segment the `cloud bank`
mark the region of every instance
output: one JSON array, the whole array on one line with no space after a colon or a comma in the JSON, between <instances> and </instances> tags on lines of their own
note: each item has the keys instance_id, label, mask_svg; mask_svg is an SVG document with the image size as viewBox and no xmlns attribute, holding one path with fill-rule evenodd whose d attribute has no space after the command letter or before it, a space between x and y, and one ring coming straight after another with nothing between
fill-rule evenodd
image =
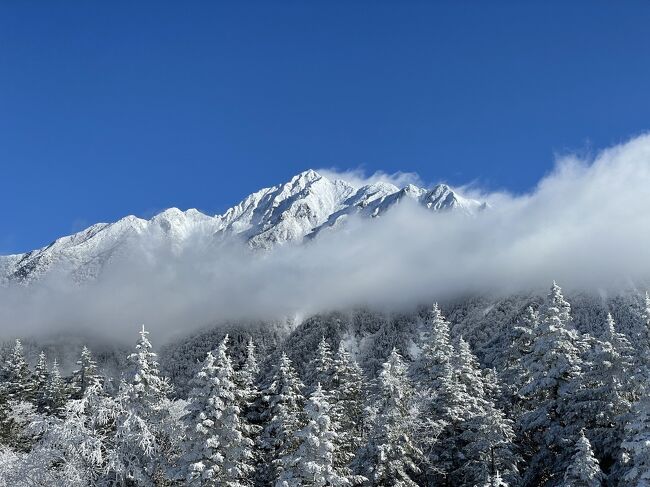
<instances>
[{"instance_id":1,"label":"cloud bank","mask_svg":"<svg viewBox=\"0 0 650 487\"><path fill-rule=\"evenodd\" d=\"M162 337L229 320L273 320L360 305L391 307L409 306L466 293L506 293L544 288L554 279L569 290L614 291L633 286L645 287L650 281L650 135L645 135L604 151L589 161L573 156L563 157L531 193L521 195L483 194L492 207L472 218L455 214L433 214L414 204L402 203L379 219L352 219L337 231L325 232L310 244L284 246L268 253L252 251L240 244L217 243L201 236L179 250L170 248L162 238L139 243L130 255L110 266L97 282L79 287L55 275L32 287L0 289L0 321L4 337L47 332L56 334L68 329L86 329L105 336L130 339L138 323L145 323Z\"/></svg>"}]
</instances>

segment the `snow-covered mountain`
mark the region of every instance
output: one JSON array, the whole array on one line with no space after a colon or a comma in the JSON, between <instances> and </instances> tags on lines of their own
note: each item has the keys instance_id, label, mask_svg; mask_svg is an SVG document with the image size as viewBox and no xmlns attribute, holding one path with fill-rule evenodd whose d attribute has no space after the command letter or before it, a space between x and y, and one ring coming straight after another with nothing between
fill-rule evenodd
<instances>
[{"instance_id":1,"label":"snow-covered mountain","mask_svg":"<svg viewBox=\"0 0 650 487\"><path fill-rule=\"evenodd\" d=\"M442 183L429 190L412 185L401 188L389 183L379 182L359 187L340 179L330 179L313 170L309 170L295 176L288 182L255 192L221 215L210 216L193 209L185 211L173 208L164 211L149 220L128 216L114 223L99 223L73 235L62 237L45 247L26 253L0 257L0 279L4 281L32 282L53 271L71 273L78 281L94 277L117 255L126 250L132 242L156 238L166 239L172 247L181 246L191 237L200 236L218 239L235 237L246 240L252 248L267 249L289 242L298 242L316 237L321 230L337 228L352 214L370 218L380 216L404 199L409 199L432 211L453 211L471 215L486 207L485 203L463 197Z\"/></svg>"}]
</instances>

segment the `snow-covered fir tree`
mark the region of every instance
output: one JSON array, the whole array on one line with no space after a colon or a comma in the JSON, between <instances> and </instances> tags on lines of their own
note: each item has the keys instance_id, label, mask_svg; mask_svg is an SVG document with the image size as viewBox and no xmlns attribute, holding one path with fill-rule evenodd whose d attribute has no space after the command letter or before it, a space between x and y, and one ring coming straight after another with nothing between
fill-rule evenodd
<instances>
[{"instance_id":1,"label":"snow-covered fir tree","mask_svg":"<svg viewBox=\"0 0 650 487\"><path fill-rule=\"evenodd\" d=\"M483 373L467 342L460 338L457 343L453 357L447 364L432 391L432 395L421 421L426 423L433 440L423 444L430 446L426 451L428 459L426 483L439 483L455 485L482 485L501 471L512 484L518 482L517 457L515 453L513 425L497 407L488 392L493 386L486 383L494 377Z\"/></svg>"},{"instance_id":2,"label":"snow-covered fir tree","mask_svg":"<svg viewBox=\"0 0 650 487\"><path fill-rule=\"evenodd\" d=\"M334 359L331 347L325 337L322 337L316 350L316 354L310 365L308 377L308 383L311 389L314 391L318 384L328 393L333 389L333 371Z\"/></svg>"},{"instance_id":3,"label":"snow-covered fir tree","mask_svg":"<svg viewBox=\"0 0 650 487\"><path fill-rule=\"evenodd\" d=\"M298 448L296 433L304 426L304 414L303 410L305 399L302 392L304 387L286 353L282 353L278 362L275 366L269 384L262 392L263 416L264 428L259 439L259 445L262 455L262 465L258 473L258 480L266 485L275 483L286 468L285 459Z\"/></svg>"},{"instance_id":4,"label":"snow-covered fir tree","mask_svg":"<svg viewBox=\"0 0 650 487\"><path fill-rule=\"evenodd\" d=\"M538 327L531 352L521 359L525 370L525 383L519 391L525 402L525 411L519 419L519 426L530 450L526 452L530 457L530 466L527 471L527 481L551 485L558 482L565 470L569 459L566 455L578 434L578 425L569 422L565 412L572 407L582 370L581 350L578 346L581 340L579 335L571 326L570 304L563 297L560 287L554 282L543 308L542 319Z\"/></svg>"},{"instance_id":5,"label":"snow-covered fir tree","mask_svg":"<svg viewBox=\"0 0 650 487\"><path fill-rule=\"evenodd\" d=\"M444 317L437 303L435 303L432 308L427 314L424 324L424 330L422 334L420 355L413 367L414 371L413 374L416 380L422 383L425 387L434 388L439 377L444 374L448 363L453 354L454 347L451 342L450 333L450 324Z\"/></svg>"},{"instance_id":6,"label":"snow-covered fir tree","mask_svg":"<svg viewBox=\"0 0 650 487\"><path fill-rule=\"evenodd\" d=\"M526 376L525 363L524 357L531 353L539 321L539 314L532 306L528 306L520 320L507 334L507 347L498 363L498 367L500 371L499 376L503 385L503 390L506 396L506 407L516 415L520 413L521 404L519 391L524 384Z\"/></svg>"},{"instance_id":7,"label":"snow-covered fir tree","mask_svg":"<svg viewBox=\"0 0 650 487\"><path fill-rule=\"evenodd\" d=\"M335 486L349 486L364 480L363 478L350 476L347 472L338 472L335 466L334 456L337 442L337 433L329 415L331 407L321 386L317 384L305 406L306 425L295 434L299 439L299 447L283 460L284 469L276 483L276 487L291 487L312 486L316 487Z\"/></svg>"},{"instance_id":8,"label":"snow-covered fir tree","mask_svg":"<svg viewBox=\"0 0 650 487\"><path fill-rule=\"evenodd\" d=\"M317 348L315 357L309 368L309 382L312 388L320 386L325 393L330 408L329 417L338 432L335 439L335 465L342 471L346 471L356 452L361 445L364 409L363 384L363 375L360 367L351 358L341 341L335 356L328 342L323 336Z\"/></svg>"},{"instance_id":9,"label":"snow-covered fir tree","mask_svg":"<svg viewBox=\"0 0 650 487\"><path fill-rule=\"evenodd\" d=\"M371 486L418 487L417 478L421 471L419 465L422 460L422 452L413 439L413 422L414 412L412 406L414 394L407 372L407 367L397 350L393 349L388 359L384 364L378 378L376 396L374 400L376 410L371 431L366 443L355 460L355 470L368 479Z\"/></svg>"},{"instance_id":10,"label":"snow-covered fir tree","mask_svg":"<svg viewBox=\"0 0 650 487\"><path fill-rule=\"evenodd\" d=\"M261 395L259 388L260 370L256 355L256 348L252 339L249 339L246 348L246 355L245 360L235 375L236 388L235 390L237 403L240 410L241 433L254 444L252 449L253 455L252 463L259 463L260 459L260 452L258 446L258 437L262 429L259 412L256 408L259 402Z\"/></svg>"},{"instance_id":11,"label":"snow-covered fir tree","mask_svg":"<svg viewBox=\"0 0 650 487\"><path fill-rule=\"evenodd\" d=\"M75 397L78 398L83 396L87 387L97 379L97 365L93 358L89 349L85 346L83 346L79 359L76 363L78 367L73 373L72 380L73 388Z\"/></svg>"},{"instance_id":12,"label":"snow-covered fir tree","mask_svg":"<svg viewBox=\"0 0 650 487\"><path fill-rule=\"evenodd\" d=\"M611 314L608 314L605 325L605 330L600 339L591 337L585 342L590 345L585 354L585 363L580 381L581 385L566 413L568 421L581 425L587 430L596 454L602 465L610 466L618 459L624 423L627 419L634 396L633 382L635 367L632 347L626 336L616 331L616 326Z\"/></svg>"},{"instance_id":13,"label":"snow-covered fir tree","mask_svg":"<svg viewBox=\"0 0 650 487\"><path fill-rule=\"evenodd\" d=\"M69 398L68 389L61 375L57 360L55 359L49 372L43 400L43 408L46 413L52 415L59 415L61 414L66 403Z\"/></svg>"},{"instance_id":14,"label":"snow-covered fir tree","mask_svg":"<svg viewBox=\"0 0 650 487\"><path fill-rule=\"evenodd\" d=\"M236 380L240 399L242 403L241 407L244 414L247 416L250 409L254 403L258 400L260 393L258 385L260 369L256 355L256 348L252 339L249 339L246 348L246 358L240 369L236 374Z\"/></svg>"},{"instance_id":15,"label":"snow-covered fir tree","mask_svg":"<svg viewBox=\"0 0 650 487\"><path fill-rule=\"evenodd\" d=\"M252 464L254 442L248 436L241 418L241 412L237 398L237 385L235 381L235 372L227 352L228 336L226 336L214 354L209 353L195 378L186 409L188 413L182 418L186 428L186 436L183 446L183 453L180 459L182 476L185 485L236 487L251 486L254 468Z\"/></svg>"},{"instance_id":16,"label":"snow-covered fir tree","mask_svg":"<svg viewBox=\"0 0 650 487\"><path fill-rule=\"evenodd\" d=\"M643 375L643 388L638 400L634 403L631 414L624 427L624 438L621 446L623 450L619 474L626 485L644 486L650 486L650 442L650 381Z\"/></svg>"},{"instance_id":17,"label":"snow-covered fir tree","mask_svg":"<svg viewBox=\"0 0 650 487\"><path fill-rule=\"evenodd\" d=\"M29 449L31 443L30 436L24 432L24 427L31 423L33 410L31 403L35 401L34 387L35 381L25 357L21 341L17 339L9 351L0 371L0 444L6 445L14 449L23 450ZM22 418L19 411L24 411L27 418Z\"/></svg>"},{"instance_id":18,"label":"snow-covered fir tree","mask_svg":"<svg viewBox=\"0 0 650 487\"><path fill-rule=\"evenodd\" d=\"M32 375L33 389L33 402L38 412L44 412L46 391L49 378L49 372L45 353L42 350L39 355L38 361L35 367Z\"/></svg>"},{"instance_id":19,"label":"snow-covered fir tree","mask_svg":"<svg viewBox=\"0 0 650 487\"><path fill-rule=\"evenodd\" d=\"M425 473L425 477L433 477L432 466L439 461L435 449L438 445L438 436L444 427L444 422L438 414L440 405L439 396L444 388L453 399L455 393L449 389L451 379L452 369L450 361L454 354L454 348L451 342L450 333L450 323L444 318L437 302L427 314L421 340L421 351L419 357L412 366L412 375L418 385L418 400L421 417L417 424L418 428L417 433L418 442L428 460L428 465ZM436 467L436 476L440 469Z\"/></svg>"},{"instance_id":20,"label":"snow-covered fir tree","mask_svg":"<svg viewBox=\"0 0 650 487\"><path fill-rule=\"evenodd\" d=\"M589 441L585 436L582 430L576 443L573 456L565 472L561 485L563 487L599 487L603 485L604 477L597 460L594 455Z\"/></svg>"},{"instance_id":21,"label":"snow-covered fir tree","mask_svg":"<svg viewBox=\"0 0 650 487\"><path fill-rule=\"evenodd\" d=\"M29 366L25 358L23 348L21 341L17 339L6 360L2 369L3 382L2 383L3 390L2 390L4 398L8 401L27 401L31 399L33 391L33 385L31 380Z\"/></svg>"},{"instance_id":22,"label":"snow-covered fir tree","mask_svg":"<svg viewBox=\"0 0 650 487\"><path fill-rule=\"evenodd\" d=\"M332 392L328 397L332 404L330 415L339 430L335 441L334 464L339 471L345 472L364 440L365 427L364 423L365 419L364 404L366 399L365 395L368 389L365 383L365 379L361 368L350 356L343 343L341 341L332 365Z\"/></svg>"},{"instance_id":23,"label":"snow-covered fir tree","mask_svg":"<svg viewBox=\"0 0 650 487\"><path fill-rule=\"evenodd\" d=\"M118 410L115 427L114 446L109 455L107 469L107 481L120 485L154 486L163 478L168 466L168 455L172 439L168 396L171 388L168 380L160 375L158 364L146 331L143 325L136 347L136 352L128 356L133 367L127 379L122 381L117 398Z\"/></svg>"},{"instance_id":24,"label":"snow-covered fir tree","mask_svg":"<svg viewBox=\"0 0 650 487\"><path fill-rule=\"evenodd\" d=\"M496 477L498 472L512 485L518 484L519 479L517 466L518 458L515 452L513 422L505 417L504 413L497 407L486 391L486 376L482 373L478 361L472 352L467 342L460 338L456 347L456 357L454 361L453 380L459 384L458 388L459 398L465 404L455 413L444 410L444 419L451 424L460 419L460 436L451 443L452 449L454 444L458 449L457 454L459 460L455 463L458 467L450 473L450 477L457 480L460 485L481 485ZM441 435L443 440L446 433L444 429Z\"/></svg>"}]
</instances>

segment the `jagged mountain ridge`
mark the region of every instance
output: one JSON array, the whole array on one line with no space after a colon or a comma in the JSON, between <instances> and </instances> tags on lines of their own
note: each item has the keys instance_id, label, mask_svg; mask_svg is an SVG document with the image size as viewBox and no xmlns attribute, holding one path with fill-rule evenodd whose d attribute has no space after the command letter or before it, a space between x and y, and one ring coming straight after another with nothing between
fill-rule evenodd
<instances>
[{"instance_id":1,"label":"jagged mountain ridge","mask_svg":"<svg viewBox=\"0 0 650 487\"><path fill-rule=\"evenodd\" d=\"M78 233L60 238L45 247L30 252L0 257L0 278L5 282L16 281L26 283L37 280L55 270L72 274L78 281L95 277L109 261L138 239L158 237L168 240L172 246L181 246L192 236L201 235L216 239L233 237L244 239L252 248L267 249L289 242L299 242L316 237L323 229L333 229L344 223L349 216L355 214L370 218L380 216L402 200L409 199L433 211L456 211L466 214L472 214L486 207L485 203L463 197L446 185L441 183L429 190L409 184L402 188L386 182L379 182L359 187L340 179L330 179L313 170L308 170L295 176L288 182L257 191L221 215L210 216L193 209L182 211L176 208L170 208L147 220L130 215L113 223L98 223Z\"/></svg>"}]
</instances>

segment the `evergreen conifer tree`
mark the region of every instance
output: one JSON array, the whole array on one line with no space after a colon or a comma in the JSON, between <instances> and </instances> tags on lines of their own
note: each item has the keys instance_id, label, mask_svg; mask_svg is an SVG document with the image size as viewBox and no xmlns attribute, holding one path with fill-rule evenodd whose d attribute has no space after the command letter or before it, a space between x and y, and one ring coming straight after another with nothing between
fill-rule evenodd
<instances>
[{"instance_id":1,"label":"evergreen conifer tree","mask_svg":"<svg viewBox=\"0 0 650 487\"><path fill-rule=\"evenodd\" d=\"M589 441L585 436L582 430L575 446L575 452L565 472L561 487L599 487L603 485L604 476L594 455Z\"/></svg>"},{"instance_id":2,"label":"evergreen conifer tree","mask_svg":"<svg viewBox=\"0 0 650 487\"><path fill-rule=\"evenodd\" d=\"M418 487L416 479L420 472L419 464L422 460L422 453L412 438L413 424L413 416L412 401L414 396L412 387L407 375L407 368L397 350L393 349L388 359L384 364L379 375L375 400L376 412L372 428L367 442L355 460L355 469L362 475L367 478L372 485L410 487Z\"/></svg>"},{"instance_id":3,"label":"evergreen conifer tree","mask_svg":"<svg viewBox=\"0 0 650 487\"><path fill-rule=\"evenodd\" d=\"M332 388L334 359L331 348L325 337L322 337L317 348L315 358L311 364L308 383L313 391L319 383L326 393L331 392Z\"/></svg>"},{"instance_id":4,"label":"evergreen conifer tree","mask_svg":"<svg viewBox=\"0 0 650 487\"><path fill-rule=\"evenodd\" d=\"M276 487L329 486L347 486L352 485L352 477L337 471L334 459L337 434L329 415L330 409L326 394L318 383L305 406L306 424L296 435L300 441L297 450L286 457L283 462L285 467L276 483Z\"/></svg>"},{"instance_id":5,"label":"evergreen conifer tree","mask_svg":"<svg viewBox=\"0 0 650 487\"><path fill-rule=\"evenodd\" d=\"M214 354L208 353L201 369L195 377L187 408L187 413L183 418L186 428L186 437L181 458L181 471L186 485L208 486L241 487L252 484L253 441L246 434L245 427L240 416L241 411L237 399L237 385L235 381L235 372L227 352L228 335L226 336Z\"/></svg>"},{"instance_id":6,"label":"evergreen conifer tree","mask_svg":"<svg viewBox=\"0 0 650 487\"><path fill-rule=\"evenodd\" d=\"M590 346L585 355L585 365L578 389L574 396L575 400L569 406L566 412L567 420L587 429L597 458L601 459L603 465L611 465L619 456L619 448L622 440L623 428L628 416L634 397L634 362L632 346L625 335L617 332L612 315L608 314L605 326L605 332L600 339L591 338L588 342Z\"/></svg>"},{"instance_id":7,"label":"evergreen conifer tree","mask_svg":"<svg viewBox=\"0 0 650 487\"><path fill-rule=\"evenodd\" d=\"M267 485L275 483L285 469L284 459L298 448L296 433L304 426L304 416L303 409L305 400L302 391L304 387L286 353L282 353L279 361L274 368L272 376L269 384L262 393L263 413L262 417L264 428L259 439L259 445L263 458L262 467L258 473L261 482Z\"/></svg>"},{"instance_id":8,"label":"evergreen conifer tree","mask_svg":"<svg viewBox=\"0 0 650 487\"><path fill-rule=\"evenodd\" d=\"M33 402L38 412L44 412L45 404L45 399L48 381L49 381L49 374L45 352L41 351L39 355L39 358L34 370L32 377L33 383Z\"/></svg>"},{"instance_id":9,"label":"evergreen conifer tree","mask_svg":"<svg viewBox=\"0 0 650 487\"><path fill-rule=\"evenodd\" d=\"M82 349L79 360L75 363L80 367L73 372L73 386L76 398L83 397L86 389L90 383L97 380L97 366L89 349L85 345Z\"/></svg>"},{"instance_id":10,"label":"evergreen conifer tree","mask_svg":"<svg viewBox=\"0 0 650 487\"><path fill-rule=\"evenodd\" d=\"M338 429L338 434L335 441L336 446L334 463L341 473L349 466L364 439L364 427L365 415L364 408L366 388L363 373L360 367L350 356L342 342L333 361L332 392L328 397L332 402L330 416Z\"/></svg>"},{"instance_id":11,"label":"evergreen conifer tree","mask_svg":"<svg viewBox=\"0 0 650 487\"><path fill-rule=\"evenodd\" d=\"M451 478L464 485L480 485L495 477L498 473L515 485L519 480L517 467L518 457L515 453L513 422L506 418L504 414L487 394L486 377L481 371L478 361L467 343L461 336L456 347L456 357L454 361L453 379L458 385L457 389L461 403L455 401L457 411L445 410L443 418L451 425L456 423L458 430L451 429L450 435L459 435L448 444L452 448L459 448L456 452L458 459L455 463L456 469L451 472ZM446 428L441 435L443 441L447 432Z\"/></svg>"},{"instance_id":12,"label":"evergreen conifer tree","mask_svg":"<svg viewBox=\"0 0 650 487\"><path fill-rule=\"evenodd\" d=\"M172 441L168 394L171 390L168 380L161 376L155 354L148 338L148 333L143 326L136 347L136 352L128 356L133 367L127 380L123 380L117 395L118 411L115 423L114 447L110 452L107 470L109 481L118 485L133 484L146 487L155 486L157 481L163 477L169 461L167 455Z\"/></svg>"},{"instance_id":13,"label":"evergreen conifer tree","mask_svg":"<svg viewBox=\"0 0 650 487\"><path fill-rule=\"evenodd\" d=\"M621 445L623 451L619 469L622 480L626 485L645 486L650 486L650 450L648 446L650 442L650 392L650 384L644 376L643 392L632 406L632 411L629 418L624 427L624 440Z\"/></svg>"},{"instance_id":14,"label":"evergreen conifer tree","mask_svg":"<svg viewBox=\"0 0 650 487\"><path fill-rule=\"evenodd\" d=\"M577 437L579 426L571 422L565 413L573 406L576 391L579 387L582 370L581 350L578 346L581 338L571 326L570 304L563 297L560 287L554 282L545 304L541 322L538 327L531 352L522 359L525 370L525 383L519 392L524 399L526 410L519 419L519 427L532 447L530 463L527 473L529 482L536 482L548 483L559 482L567 466L569 460L567 453Z\"/></svg>"},{"instance_id":15,"label":"evergreen conifer tree","mask_svg":"<svg viewBox=\"0 0 650 487\"><path fill-rule=\"evenodd\" d=\"M3 392L5 400L9 402L27 401L32 399L33 387L29 366L25 358L22 344L20 340L16 339L14 345L9 354L5 362L3 369Z\"/></svg>"},{"instance_id":16,"label":"evergreen conifer tree","mask_svg":"<svg viewBox=\"0 0 650 487\"><path fill-rule=\"evenodd\" d=\"M61 415L68 399L68 393L66 385L60 373L57 360L55 359L49 374L45 390L43 411L50 415Z\"/></svg>"}]
</instances>

